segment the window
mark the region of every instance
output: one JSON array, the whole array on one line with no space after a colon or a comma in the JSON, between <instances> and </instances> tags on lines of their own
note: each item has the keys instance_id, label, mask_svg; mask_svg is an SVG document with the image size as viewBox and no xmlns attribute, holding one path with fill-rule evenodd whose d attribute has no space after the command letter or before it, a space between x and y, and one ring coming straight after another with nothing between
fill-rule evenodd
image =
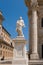
<instances>
[{"instance_id":1,"label":"window","mask_svg":"<svg viewBox=\"0 0 43 65\"><path fill-rule=\"evenodd\" d=\"M11 45L12 47L12 43L11 41Z\"/></svg>"},{"instance_id":2,"label":"window","mask_svg":"<svg viewBox=\"0 0 43 65\"><path fill-rule=\"evenodd\" d=\"M2 51L0 49L0 55L2 55Z\"/></svg>"},{"instance_id":3,"label":"window","mask_svg":"<svg viewBox=\"0 0 43 65\"><path fill-rule=\"evenodd\" d=\"M0 45L0 48L2 48L2 45Z\"/></svg>"},{"instance_id":4,"label":"window","mask_svg":"<svg viewBox=\"0 0 43 65\"><path fill-rule=\"evenodd\" d=\"M43 28L43 19L42 17L41 25Z\"/></svg>"},{"instance_id":5,"label":"window","mask_svg":"<svg viewBox=\"0 0 43 65\"><path fill-rule=\"evenodd\" d=\"M3 46L3 49L5 49L5 46Z\"/></svg>"}]
</instances>

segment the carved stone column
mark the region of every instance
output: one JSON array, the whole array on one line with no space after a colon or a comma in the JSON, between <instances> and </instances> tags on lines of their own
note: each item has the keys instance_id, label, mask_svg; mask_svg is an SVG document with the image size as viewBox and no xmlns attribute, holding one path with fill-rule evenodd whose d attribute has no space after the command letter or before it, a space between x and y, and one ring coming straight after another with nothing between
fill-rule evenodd
<instances>
[{"instance_id":1,"label":"carved stone column","mask_svg":"<svg viewBox=\"0 0 43 65\"><path fill-rule=\"evenodd\" d=\"M30 54L29 58L32 59L39 59L38 50L37 48L38 44L38 36L37 25L38 21L37 18L38 20L38 15L37 14L38 10L39 6L38 8L38 4L37 0L25 0L26 5L29 9L28 15L30 20L30 29L29 27L30 31L29 29L30 33L30 35L29 33L30 37L29 42L30 40L29 45L29 56Z\"/></svg>"},{"instance_id":2,"label":"carved stone column","mask_svg":"<svg viewBox=\"0 0 43 65\"><path fill-rule=\"evenodd\" d=\"M37 25L37 18L38 20L37 11L37 3L33 3L32 6L32 13L31 26L31 42L32 46L31 51L30 59L39 59L37 46L38 44L38 38Z\"/></svg>"}]
</instances>

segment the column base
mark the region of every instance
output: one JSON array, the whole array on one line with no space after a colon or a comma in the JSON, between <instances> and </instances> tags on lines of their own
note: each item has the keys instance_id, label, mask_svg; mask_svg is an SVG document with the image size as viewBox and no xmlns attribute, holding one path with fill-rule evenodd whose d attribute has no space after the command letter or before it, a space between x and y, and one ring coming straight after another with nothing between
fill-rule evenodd
<instances>
[{"instance_id":1,"label":"column base","mask_svg":"<svg viewBox=\"0 0 43 65\"><path fill-rule=\"evenodd\" d=\"M39 59L39 57L38 53L34 53L30 55L30 59L33 60Z\"/></svg>"}]
</instances>

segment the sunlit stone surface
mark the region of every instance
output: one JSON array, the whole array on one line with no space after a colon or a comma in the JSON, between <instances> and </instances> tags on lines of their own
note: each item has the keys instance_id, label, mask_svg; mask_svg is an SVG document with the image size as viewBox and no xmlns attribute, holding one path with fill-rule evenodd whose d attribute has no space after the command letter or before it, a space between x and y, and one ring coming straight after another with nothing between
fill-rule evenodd
<instances>
[{"instance_id":1,"label":"sunlit stone surface","mask_svg":"<svg viewBox=\"0 0 43 65\"><path fill-rule=\"evenodd\" d=\"M29 42L30 40L29 45L29 60L28 61L29 65L43 65L43 50L42 52L43 48L43 0L25 0L26 5L29 9L28 13L30 26L30 31L29 29L30 35L29 33L30 37Z\"/></svg>"}]
</instances>

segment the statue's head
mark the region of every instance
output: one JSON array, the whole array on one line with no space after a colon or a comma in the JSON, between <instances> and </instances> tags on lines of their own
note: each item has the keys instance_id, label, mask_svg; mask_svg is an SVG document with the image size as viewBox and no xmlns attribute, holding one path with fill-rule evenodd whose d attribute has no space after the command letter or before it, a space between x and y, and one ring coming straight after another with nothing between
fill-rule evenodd
<instances>
[{"instance_id":1,"label":"statue's head","mask_svg":"<svg viewBox=\"0 0 43 65\"><path fill-rule=\"evenodd\" d=\"M18 20L23 20L21 16L20 15L20 19Z\"/></svg>"}]
</instances>

